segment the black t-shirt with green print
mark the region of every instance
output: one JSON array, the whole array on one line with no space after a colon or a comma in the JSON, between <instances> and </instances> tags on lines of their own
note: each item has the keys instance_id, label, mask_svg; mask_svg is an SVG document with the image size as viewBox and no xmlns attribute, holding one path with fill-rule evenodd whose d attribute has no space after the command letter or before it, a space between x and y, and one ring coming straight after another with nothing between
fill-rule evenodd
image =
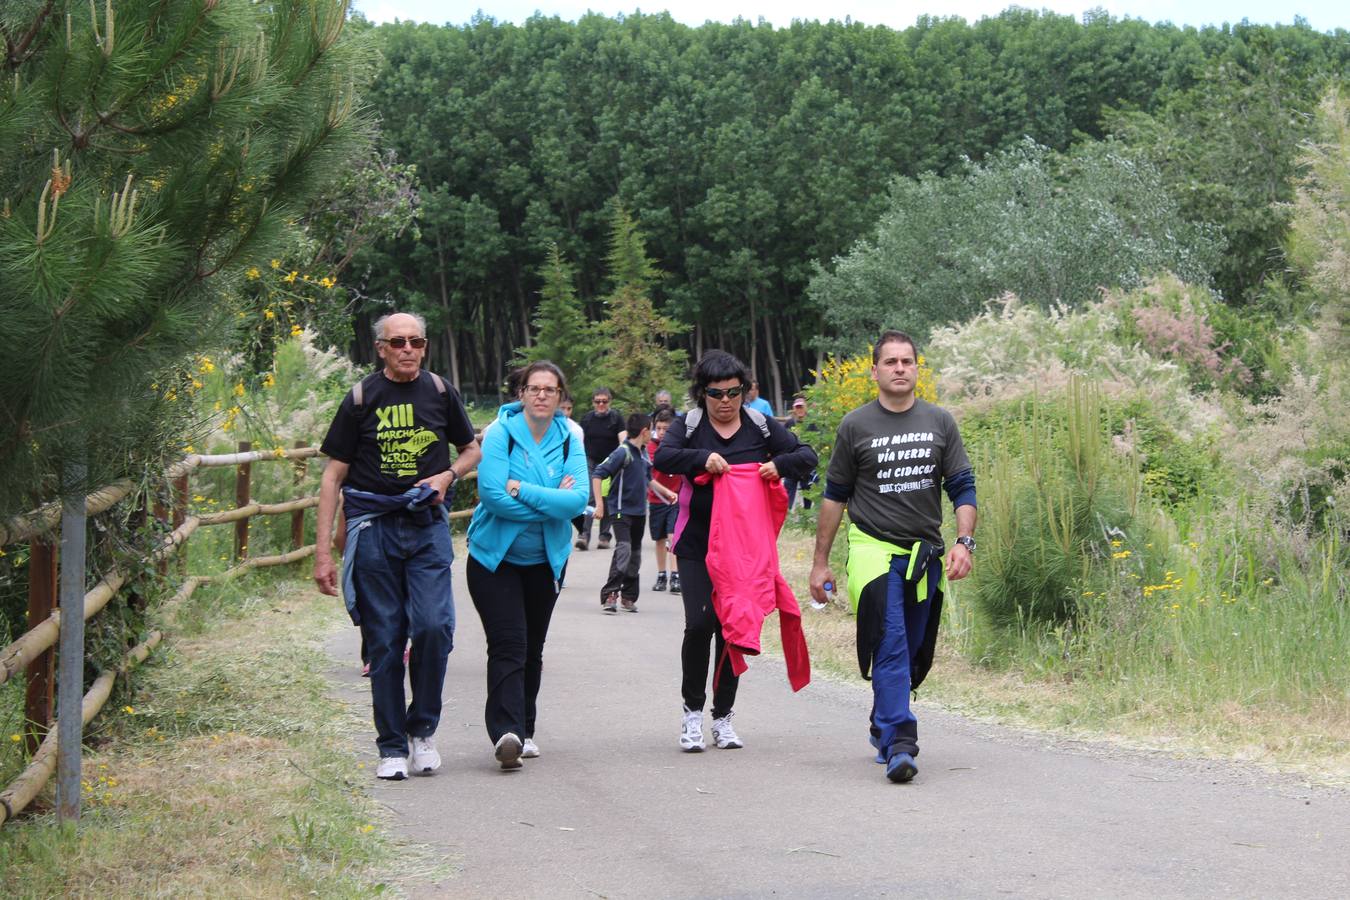
<instances>
[{"instance_id":1,"label":"black t-shirt with green print","mask_svg":"<svg viewBox=\"0 0 1350 900\"><path fill-rule=\"evenodd\" d=\"M342 401L321 447L323 453L351 466L344 484L357 489L385 494L401 493L421 480L445 471L451 463L450 448L466 445L476 438L459 393L447 381L443 394L426 371L410 382L391 382L382 371L362 381L362 403L358 408L351 390Z\"/></svg>"}]
</instances>

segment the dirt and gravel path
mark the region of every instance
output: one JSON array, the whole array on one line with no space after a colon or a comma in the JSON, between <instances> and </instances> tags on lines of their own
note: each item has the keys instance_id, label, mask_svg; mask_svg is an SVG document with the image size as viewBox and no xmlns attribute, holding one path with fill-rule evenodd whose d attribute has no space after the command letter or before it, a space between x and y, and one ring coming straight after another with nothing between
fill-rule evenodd
<instances>
[{"instance_id":1,"label":"dirt and gravel path","mask_svg":"<svg viewBox=\"0 0 1350 900\"><path fill-rule=\"evenodd\" d=\"M908 786L888 783L867 742L868 686L819 680L794 696L780 660L760 658L743 679L735 719L745 749L680 753L679 647L683 620L678 596L644 592L637 614L602 615L597 600L609 552L575 553L546 647L538 735L541 756L513 773L499 770L482 723L485 671L484 640L464 582L462 561L456 565L457 646L450 659L438 745L445 761L437 775L400 782L375 782L373 728L353 735L375 798L390 809L397 835L443 854L452 875L405 887L414 897L991 897L1350 897L1350 792L1223 763L1167 758L980 724L920 703L920 775ZM356 629L342 629L330 642L336 690L365 712L369 696L358 670Z\"/></svg>"}]
</instances>

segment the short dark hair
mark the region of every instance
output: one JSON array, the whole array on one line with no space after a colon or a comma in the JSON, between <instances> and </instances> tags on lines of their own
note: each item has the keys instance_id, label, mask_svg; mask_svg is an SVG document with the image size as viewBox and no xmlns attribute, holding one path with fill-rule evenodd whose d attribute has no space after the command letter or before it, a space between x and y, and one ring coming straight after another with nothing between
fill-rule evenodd
<instances>
[{"instance_id":1,"label":"short dark hair","mask_svg":"<svg viewBox=\"0 0 1350 900\"><path fill-rule=\"evenodd\" d=\"M569 396L565 377L561 369L556 364L549 360L538 360L518 369L508 377L508 387L510 388L514 379L514 388L511 389L514 396L519 396L529 381L530 376L537 372L546 372L552 374L556 377L560 394L560 401Z\"/></svg>"},{"instance_id":2,"label":"short dark hair","mask_svg":"<svg viewBox=\"0 0 1350 900\"><path fill-rule=\"evenodd\" d=\"M675 416L675 412L672 406L663 405L657 407L652 416L652 421L653 425L668 423L674 420Z\"/></svg>"},{"instance_id":3,"label":"short dark hair","mask_svg":"<svg viewBox=\"0 0 1350 900\"><path fill-rule=\"evenodd\" d=\"M916 343L910 335L902 331L891 329L884 331L873 345L873 365L878 364L882 347L888 343L908 343L917 358L918 348Z\"/></svg>"},{"instance_id":4,"label":"short dark hair","mask_svg":"<svg viewBox=\"0 0 1350 900\"><path fill-rule=\"evenodd\" d=\"M602 386L596 388L591 392L591 396L593 397L602 395L612 400L613 396L613 393L610 388Z\"/></svg>"},{"instance_id":5,"label":"short dark hair","mask_svg":"<svg viewBox=\"0 0 1350 900\"><path fill-rule=\"evenodd\" d=\"M645 413L638 412L628 415L626 422L626 429L630 439L634 438L643 430L651 426L651 417Z\"/></svg>"},{"instance_id":6,"label":"short dark hair","mask_svg":"<svg viewBox=\"0 0 1350 900\"><path fill-rule=\"evenodd\" d=\"M713 349L705 352L695 365L690 391L690 395L700 407L705 406L705 390L712 382L735 378L739 380L743 389L748 389L751 382L748 368L737 358L728 352L718 349Z\"/></svg>"}]
</instances>

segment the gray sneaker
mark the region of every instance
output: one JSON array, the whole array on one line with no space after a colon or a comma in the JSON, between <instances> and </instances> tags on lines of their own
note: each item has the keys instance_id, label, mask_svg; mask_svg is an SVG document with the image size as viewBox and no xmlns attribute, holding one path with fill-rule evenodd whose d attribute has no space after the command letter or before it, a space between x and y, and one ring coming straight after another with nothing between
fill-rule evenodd
<instances>
[{"instance_id":1,"label":"gray sneaker","mask_svg":"<svg viewBox=\"0 0 1350 900\"><path fill-rule=\"evenodd\" d=\"M743 744L736 733L732 725L731 720L734 714L732 711L728 711L725 717L713 719L712 732L716 746L720 749L738 749L743 748Z\"/></svg>"},{"instance_id":2,"label":"gray sneaker","mask_svg":"<svg viewBox=\"0 0 1350 900\"><path fill-rule=\"evenodd\" d=\"M378 779L389 780L404 780L408 773L407 758L398 756L381 757L376 774Z\"/></svg>"},{"instance_id":3,"label":"gray sneaker","mask_svg":"<svg viewBox=\"0 0 1350 900\"><path fill-rule=\"evenodd\" d=\"M690 710L686 705L683 709L682 728L680 738L680 748L686 752L700 752L706 749L702 729L703 715L701 710Z\"/></svg>"},{"instance_id":4,"label":"gray sneaker","mask_svg":"<svg viewBox=\"0 0 1350 900\"><path fill-rule=\"evenodd\" d=\"M609 614L616 614L620 595L618 592L612 592L604 597L601 602L602 604L602 612Z\"/></svg>"},{"instance_id":5,"label":"gray sneaker","mask_svg":"<svg viewBox=\"0 0 1350 900\"><path fill-rule=\"evenodd\" d=\"M430 774L441 767L442 760L437 750L432 736L425 737L412 737L410 741L411 748L410 761L411 771L415 774Z\"/></svg>"},{"instance_id":6,"label":"gray sneaker","mask_svg":"<svg viewBox=\"0 0 1350 900\"><path fill-rule=\"evenodd\" d=\"M514 733L506 733L496 742L494 755L503 770L515 769L521 767L520 757L523 749L523 744L520 738Z\"/></svg>"},{"instance_id":7,"label":"gray sneaker","mask_svg":"<svg viewBox=\"0 0 1350 900\"><path fill-rule=\"evenodd\" d=\"M521 758L537 758L541 755L538 747L532 738L525 738L522 745Z\"/></svg>"}]
</instances>

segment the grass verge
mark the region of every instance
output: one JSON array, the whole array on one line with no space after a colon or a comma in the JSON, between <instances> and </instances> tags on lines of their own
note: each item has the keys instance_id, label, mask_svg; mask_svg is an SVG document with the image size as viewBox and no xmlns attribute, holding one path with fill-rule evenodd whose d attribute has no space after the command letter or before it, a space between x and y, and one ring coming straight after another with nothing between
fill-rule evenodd
<instances>
[{"instance_id":1,"label":"grass verge","mask_svg":"<svg viewBox=\"0 0 1350 900\"><path fill-rule=\"evenodd\" d=\"M1350 784L1350 702L1334 699L1310 709L1203 696L1204 678L1187 679L1184 673L1151 681L1083 677L1067 680L1052 673L1038 677L1033 667L995 669L968 658L962 651L973 645L974 614L958 586L947 602L933 670L923 687L922 697L961 714L1011 725L1121 743L1155 750L1255 763L1292 772L1321 783ZM822 611L808 609L808 583L815 535L788 527L779 541L782 570L803 605L803 619L814 670L830 677L864 683L858 673L854 640L855 622L842 601ZM767 627L762 635L768 652L781 653L777 627ZM836 576L843 571L842 532L831 558Z\"/></svg>"},{"instance_id":2,"label":"grass verge","mask_svg":"<svg viewBox=\"0 0 1350 900\"><path fill-rule=\"evenodd\" d=\"M0 830L0 865L8 897L123 896L362 897L387 891L395 854L381 827L346 735L354 728L353 713L328 695L322 637L341 624L330 598L321 598L298 582L263 573L217 588L203 587L174 617L166 643L134 677L133 694L95 720L84 760L84 805L79 829L59 828L50 812L54 788L51 784L30 813Z\"/></svg>"}]
</instances>

